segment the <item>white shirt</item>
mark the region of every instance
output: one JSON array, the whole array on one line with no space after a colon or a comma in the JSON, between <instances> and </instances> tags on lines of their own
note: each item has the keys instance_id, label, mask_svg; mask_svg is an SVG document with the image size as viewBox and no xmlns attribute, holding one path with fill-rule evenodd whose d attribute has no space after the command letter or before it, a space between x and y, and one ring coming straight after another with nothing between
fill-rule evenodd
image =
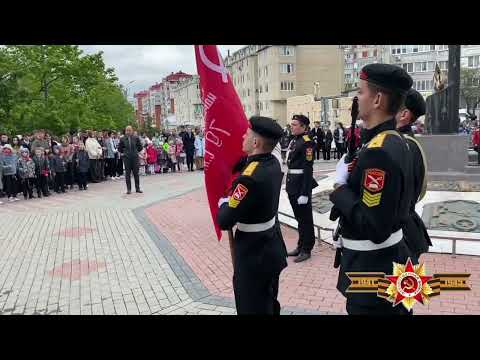
<instances>
[{"instance_id":1,"label":"white shirt","mask_svg":"<svg viewBox=\"0 0 480 360\"><path fill-rule=\"evenodd\" d=\"M343 131L340 127L338 130L339 138L338 143L343 143Z\"/></svg>"}]
</instances>

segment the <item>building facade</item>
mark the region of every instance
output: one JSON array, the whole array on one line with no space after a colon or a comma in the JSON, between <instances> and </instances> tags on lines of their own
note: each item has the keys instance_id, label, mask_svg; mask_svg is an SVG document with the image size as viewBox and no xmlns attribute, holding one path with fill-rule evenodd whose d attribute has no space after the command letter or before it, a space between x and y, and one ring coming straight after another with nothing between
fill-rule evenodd
<instances>
[{"instance_id":1,"label":"building facade","mask_svg":"<svg viewBox=\"0 0 480 360\"><path fill-rule=\"evenodd\" d=\"M199 79L199 75L195 75L190 78L180 81L173 92L173 96L175 107L176 122L178 126L184 125L188 125L196 127L204 127L203 114L203 108L201 100Z\"/></svg>"},{"instance_id":2,"label":"building facade","mask_svg":"<svg viewBox=\"0 0 480 360\"><path fill-rule=\"evenodd\" d=\"M359 73L363 66L374 63L391 63L390 50L389 45L340 45L344 52L344 74L345 90L346 90L358 87L359 81Z\"/></svg>"},{"instance_id":3,"label":"building facade","mask_svg":"<svg viewBox=\"0 0 480 360\"><path fill-rule=\"evenodd\" d=\"M227 57L225 63L231 74L236 89L239 94L247 116L258 115L271 117L279 121L284 126L287 122L287 99L293 96L311 95L316 87L318 96L341 94L343 87L343 51L338 46L322 45L250 45Z\"/></svg>"}]
</instances>

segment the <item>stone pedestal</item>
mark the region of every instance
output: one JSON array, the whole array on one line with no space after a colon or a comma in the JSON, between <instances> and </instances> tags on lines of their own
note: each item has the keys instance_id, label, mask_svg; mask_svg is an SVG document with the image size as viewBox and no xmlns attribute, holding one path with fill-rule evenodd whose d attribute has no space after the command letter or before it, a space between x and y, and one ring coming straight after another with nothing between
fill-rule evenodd
<instances>
[{"instance_id":1,"label":"stone pedestal","mask_svg":"<svg viewBox=\"0 0 480 360\"><path fill-rule=\"evenodd\" d=\"M428 180L443 181L463 181L480 181L480 168L476 171L469 169L468 164L469 155L468 153L469 139L468 135L462 135L451 134L447 135L432 135L416 136L417 140L421 143L427 158L428 176Z\"/></svg>"}]
</instances>

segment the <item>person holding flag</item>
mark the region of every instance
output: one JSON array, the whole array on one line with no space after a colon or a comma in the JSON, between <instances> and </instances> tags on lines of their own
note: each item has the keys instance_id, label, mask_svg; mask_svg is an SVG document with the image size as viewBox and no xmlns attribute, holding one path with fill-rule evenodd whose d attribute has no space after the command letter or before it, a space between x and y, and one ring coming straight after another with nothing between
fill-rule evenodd
<instances>
[{"instance_id":1,"label":"person holding flag","mask_svg":"<svg viewBox=\"0 0 480 360\"><path fill-rule=\"evenodd\" d=\"M222 230L228 230L236 225L235 239L233 243L234 265L234 276L233 283L237 314L263 314L280 315L280 305L277 299L280 273L287 265L287 254L280 228L276 221L283 175L280 162L272 153L283 134L282 128L270 118L264 117L253 117L249 120L251 126L243 137L243 150L248 156L241 174L233 182L231 196L219 200L219 209L217 221Z\"/></svg>"}]
</instances>

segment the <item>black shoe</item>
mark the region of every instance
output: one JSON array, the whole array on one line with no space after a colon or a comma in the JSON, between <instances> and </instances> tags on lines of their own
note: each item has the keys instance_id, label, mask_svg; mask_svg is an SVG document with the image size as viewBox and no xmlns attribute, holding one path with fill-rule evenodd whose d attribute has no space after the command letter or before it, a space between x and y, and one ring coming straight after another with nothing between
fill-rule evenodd
<instances>
[{"instance_id":1,"label":"black shoe","mask_svg":"<svg viewBox=\"0 0 480 360\"><path fill-rule=\"evenodd\" d=\"M32 194L30 194L29 197L29 199L33 199L36 197Z\"/></svg>"},{"instance_id":2,"label":"black shoe","mask_svg":"<svg viewBox=\"0 0 480 360\"><path fill-rule=\"evenodd\" d=\"M128 189L126 194L131 194L131 191L129 190Z\"/></svg>"},{"instance_id":3,"label":"black shoe","mask_svg":"<svg viewBox=\"0 0 480 360\"><path fill-rule=\"evenodd\" d=\"M288 256L297 256L301 253L300 249L296 248L295 250L288 252Z\"/></svg>"},{"instance_id":4,"label":"black shoe","mask_svg":"<svg viewBox=\"0 0 480 360\"><path fill-rule=\"evenodd\" d=\"M136 190L136 193L143 193L143 191L141 190Z\"/></svg>"},{"instance_id":5,"label":"black shoe","mask_svg":"<svg viewBox=\"0 0 480 360\"><path fill-rule=\"evenodd\" d=\"M38 193L37 196L37 198L42 198L42 194L40 193Z\"/></svg>"},{"instance_id":6,"label":"black shoe","mask_svg":"<svg viewBox=\"0 0 480 360\"><path fill-rule=\"evenodd\" d=\"M311 254L310 253L302 252L300 254L294 261L296 263L302 262L309 259L311 256Z\"/></svg>"},{"instance_id":7,"label":"black shoe","mask_svg":"<svg viewBox=\"0 0 480 360\"><path fill-rule=\"evenodd\" d=\"M24 196L24 200L27 200L28 198L28 196Z\"/></svg>"}]
</instances>

